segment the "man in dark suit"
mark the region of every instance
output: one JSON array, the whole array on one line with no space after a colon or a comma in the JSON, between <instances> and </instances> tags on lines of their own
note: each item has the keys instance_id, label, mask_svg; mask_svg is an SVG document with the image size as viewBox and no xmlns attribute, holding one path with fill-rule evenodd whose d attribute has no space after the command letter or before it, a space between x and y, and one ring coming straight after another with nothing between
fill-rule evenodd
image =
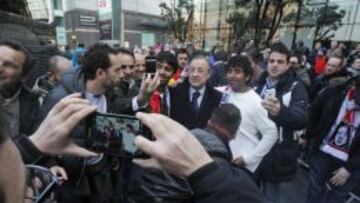
<instances>
[{"instance_id":1,"label":"man in dark suit","mask_svg":"<svg viewBox=\"0 0 360 203\"><path fill-rule=\"evenodd\" d=\"M208 61L204 56L198 56L193 58L190 64L189 76L188 80L183 83L179 84L171 93L171 100L170 117L179 122L189 129L198 128L204 128L211 115L212 111L219 105L222 95L220 92L207 85L207 82L211 75L210 68Z\"/></svg>"}]
</instances>

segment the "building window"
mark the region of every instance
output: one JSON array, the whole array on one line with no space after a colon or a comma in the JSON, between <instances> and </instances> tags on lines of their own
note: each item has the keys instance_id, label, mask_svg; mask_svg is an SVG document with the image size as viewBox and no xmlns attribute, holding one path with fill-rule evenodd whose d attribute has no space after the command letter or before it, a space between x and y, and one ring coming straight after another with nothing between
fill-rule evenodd
<instances>
[{"instance_id":1,"label":"building window","mask_svg":"<svg viewBox=\"0 0 360 203\"><path fill-rule=\"evenodd\" d=\"M57 26L64 26L65 25L64 22L64 18L62 17L57 17L57 15L54 19L54 25Z\"/></svg>"},{"instance_id":2,"label":"building window","mask_svg":"<svg viewBox=\"0 0 360 203\"><path fill-rule=\"evenodd\" d=\"M63 10L62 5L62 0L53 0L54 4L54 9L57 10Z\"/></svg>"}]
</instances>

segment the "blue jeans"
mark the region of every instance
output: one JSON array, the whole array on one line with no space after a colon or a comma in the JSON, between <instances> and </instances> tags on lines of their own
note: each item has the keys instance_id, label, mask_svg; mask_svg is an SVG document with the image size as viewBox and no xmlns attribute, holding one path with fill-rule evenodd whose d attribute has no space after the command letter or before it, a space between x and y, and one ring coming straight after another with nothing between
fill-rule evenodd
<instances>
[{"instance_id":1,"label":"blue jeans","mask_svg":"<svg viewBox=\"0 0 360 203\"><path fill-rule=\"evenodd\" d=\"M284 193L283 189L286 182L263 182L262 187L262 191L265 197L266 203L285 203L286 200L284 200Z\"/></svg>"},{"instance_id":2,"label":"blue jeans","mask_svg":"<svg viewBox=\"0 0 360 203\"><path fill-rule=\"evenodd\" d=\"M352 190L357 183L359 175L360 170L358 170L351 175L345 185L341 186L337 186L331 185L331 190L327 192L326 184L331 178L333 176L332 173L340 168L345 164L341 161L333 157L322 152L320 152L312 158L310 168L310 179L307 198L307 203L340 203L345 202L348 197L348 192Z\"/></svg>"}]
</instances>

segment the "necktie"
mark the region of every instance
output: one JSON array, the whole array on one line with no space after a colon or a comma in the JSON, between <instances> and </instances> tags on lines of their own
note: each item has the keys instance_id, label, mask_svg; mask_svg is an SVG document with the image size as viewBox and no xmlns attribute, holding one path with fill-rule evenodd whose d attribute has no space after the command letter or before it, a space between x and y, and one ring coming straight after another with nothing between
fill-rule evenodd
<instances>
[{"instance_id":1,"label":"necktie","mask_svg":"<svg viewBox=\"0 0 360 203\"><path fill-rule=\"evenodd\" d=\"M191 103L193 109L196 114L199 108L198 101L197 101L200 95L201 94L197 91L196 91L192 94L192 98Z\"/></svg>"},{"instance_id":2,"label":"necktie","mask_svg":"<svg viewBox=\"0 0 360 203\"><path fill-rule=\"evenodd\" d=\"M167 105L167 95L168 94L164 93L162 98L161 101L161 111L160 113L164 115L169 116L169 109Z\"/></svg>"}]
</instances>

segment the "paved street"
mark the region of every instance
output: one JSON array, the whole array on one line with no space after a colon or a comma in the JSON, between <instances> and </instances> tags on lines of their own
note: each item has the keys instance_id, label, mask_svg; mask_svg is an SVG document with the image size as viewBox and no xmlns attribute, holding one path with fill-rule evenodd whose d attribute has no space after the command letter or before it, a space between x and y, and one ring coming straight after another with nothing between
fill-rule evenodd
<instances>
[{"instance_id":1,"label":"paved street","mask_svg":"<svg viewBox=\"0 0 360 203\"><path fill-rule=\"evenodd\" d=\"M298 171L297 175L294 180L288 183L287 184L285 188L286 188L286 190L285 194L287 194L286 199L287 201L285 202L294 203L305 203L306 193L307 195L308 179L308 175L306 171L304 169L300 168Z\"/></svg>"}]
</instances>

